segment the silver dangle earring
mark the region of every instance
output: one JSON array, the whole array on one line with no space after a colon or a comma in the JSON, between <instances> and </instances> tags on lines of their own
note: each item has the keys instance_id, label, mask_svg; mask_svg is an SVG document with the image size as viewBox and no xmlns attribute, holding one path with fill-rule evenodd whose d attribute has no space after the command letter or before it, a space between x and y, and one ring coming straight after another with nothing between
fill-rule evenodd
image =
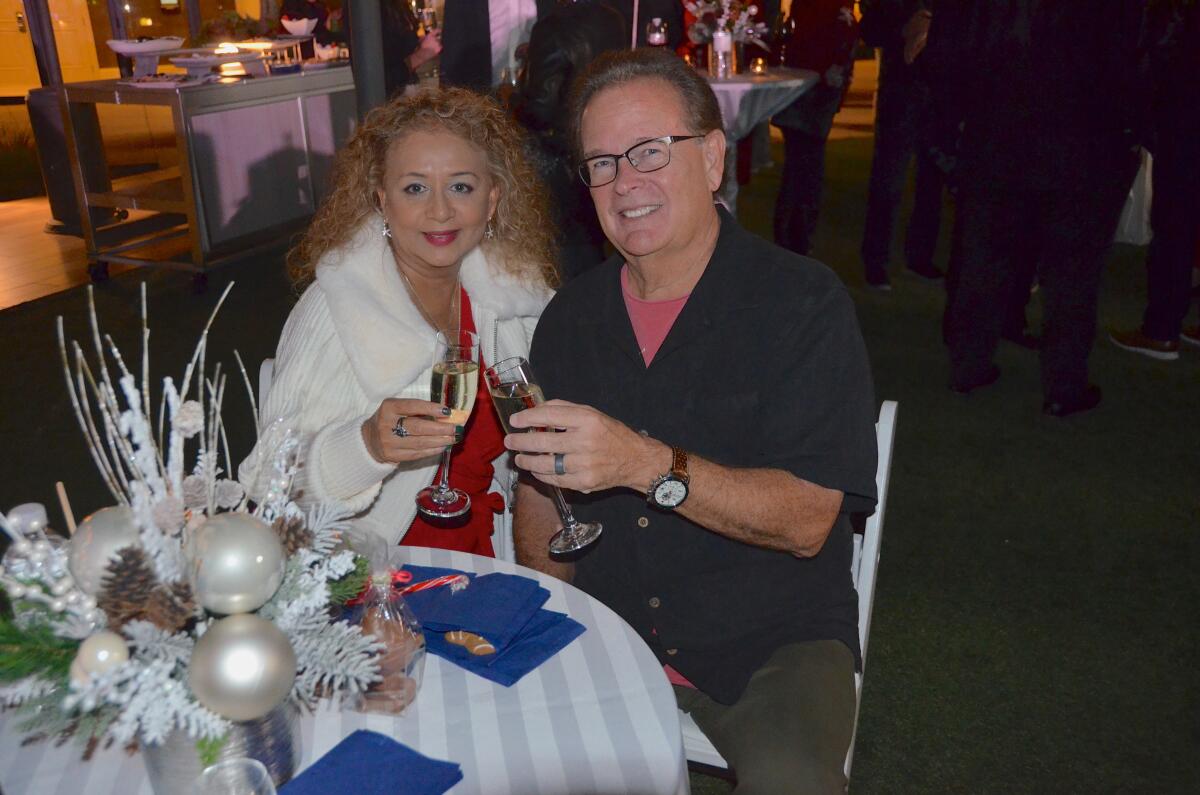
<instances>
[{"instance_id":1,"label":"silver dangle earring","mask_svg":"<svg viewBox=\"0 0 1200 795\"><path fill-rule=\"evenodd\" d=\"M495 239L495 231L493 223L491 219L489 219L485 231L485 237L490 240Z\"/></svg>"},{"instance_id":2,"label":"silver dangle earring","mask_svg":"<svg viewBox=\"0 0 1200 795\"><path fill-rule=\"evenodd\" d=\"M382 237L389 239L393 238L389 223L385 219L382 233Z\"/></svg>"}]
</instances>

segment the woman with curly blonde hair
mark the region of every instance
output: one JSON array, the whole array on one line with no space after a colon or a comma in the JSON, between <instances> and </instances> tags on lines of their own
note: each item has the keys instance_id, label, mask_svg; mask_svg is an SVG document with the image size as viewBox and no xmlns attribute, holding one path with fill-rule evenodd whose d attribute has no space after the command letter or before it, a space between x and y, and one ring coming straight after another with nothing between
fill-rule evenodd
<instances>
[{"instance_id":1,"label":"woman with curly blonde hair","mask_svg":"<svg viewBox=\"0 0 1200 795\"><path fill-rule=\"evenodd\" d=\"M270 392L261 402L264 423L281 417L301 441L297 489L305 502L334 501L354 512L357 529L378 534L388 541L463 550L481 554L509 554L511 468L487 389L482 386L466 426L455 426L440 403L429 401L431 368L437 332L475 331L484 367L509 357L527 355L534 327L557 279L543 189L524 157L522 132L490 99L453 87L399 98L371 111L337 159L333 187L299 245L288 256L294 282L307 288L285 325L279 344ZM471 496L471 512L454 527L433 526L416 513L415 495L434 481L441 451L455 445L449 484ZM261 452L254 450L238 473L252 494L263 489Z\"/></svg>"}]
</instances>

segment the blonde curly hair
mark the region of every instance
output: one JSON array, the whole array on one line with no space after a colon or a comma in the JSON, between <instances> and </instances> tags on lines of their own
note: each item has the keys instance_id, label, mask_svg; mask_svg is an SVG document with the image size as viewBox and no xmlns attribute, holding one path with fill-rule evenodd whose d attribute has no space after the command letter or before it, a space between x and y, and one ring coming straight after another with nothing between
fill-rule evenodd
<instances>
[{"instance_id":1,"label":"blonde curly hair","mask_svg":"<svg viewBox=\"0 0 1200 795\"><path fill-rule=\"evenodd\" d=\"M332 188L298 245L287 256L289 274L299 289L314 280L316 265L326 253L347 243L371 214L378 212L377 190L382 183L389 146L412 132L439 129L463 138L486 153L491 178L501 189L493 224L495 238L483 240L483 248L501 269L527 283L552 287L559 285L546 192L525 153L523 131L489 98L462 88L445 88L397 97L371 111L336 159Z\"/></svg>"}]
</instances>

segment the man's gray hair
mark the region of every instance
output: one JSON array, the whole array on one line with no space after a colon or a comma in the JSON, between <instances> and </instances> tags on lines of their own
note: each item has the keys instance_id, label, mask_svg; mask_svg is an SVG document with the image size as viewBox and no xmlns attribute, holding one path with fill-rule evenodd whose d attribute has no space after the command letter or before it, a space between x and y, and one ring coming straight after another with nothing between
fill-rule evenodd
<instances>
[{"instance_id":1,"label":"man's gray hair","mask_svg":"<svg viewBox=\"0 0 1200 795\"><path fill-rule=\"evenodd\" d=\"M715 96L707 81L694 69L673 53L659 48L638 48L605 53L592 62L573 84L570 101L571 124L573 147L577 158L582 161L581 120L588 103L599 93L608 88L640 79L658 79L668 84L677 92L689 129L685 131L669 131L669 134L693 134L702 135L723 128L721 113Z\"/></svg>"}]
</instances>

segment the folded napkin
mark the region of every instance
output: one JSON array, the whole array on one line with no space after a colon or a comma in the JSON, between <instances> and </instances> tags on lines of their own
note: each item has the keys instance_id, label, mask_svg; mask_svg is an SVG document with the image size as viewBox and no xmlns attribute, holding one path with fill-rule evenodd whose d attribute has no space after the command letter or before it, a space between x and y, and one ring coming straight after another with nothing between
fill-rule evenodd
<instances>
[{"instance_id":1,"label":"folded napkin","mask_svg":"<svg viewBox=\"0 0 1200 795\"><path fill-rule=\"evenodd\" d=\"M455 592L446 586L405 595L409 606L423 626L429 651L485 678L508 687L546 661L584 632L583 625L566 615L541 608L550 593L534 580L516 575L495 573L471 577L470 586ZM473 655L466 647L446 641L445 632L460 629L482 636L496 648L495 654ZM414 583L461 571L412 565L403 567L412 574Z\"/></svg>"},{"instance_id":2,"label":"folded napkin","mask_svg":"<svg viewBox=\"0 0 1200 795\"><path fill-rule=\"evenodd\" d=\"M379 733L359 729L344 739L315 763L281 789L281 795L332 795L336 793L353 793L357 795L442 795L464 777L458 764L431 759Z\"/></svg>"},{"instance_id":3,"label":"folded napkin","mask_svg":"<svg viewBox=\"0 0 1200 795\"><path fill-rule=\"evenodd\" d=\"M404 599L425 628L439 632L461 629L485 637L498 650L504 650L549 597L549 591L530 578L501 573L472 576L469 587L456 591L447 586L406 594ZM450 574L462 574L453 570L418 566L406 566L415 583Z\"/></svg>"}]
</instances>

